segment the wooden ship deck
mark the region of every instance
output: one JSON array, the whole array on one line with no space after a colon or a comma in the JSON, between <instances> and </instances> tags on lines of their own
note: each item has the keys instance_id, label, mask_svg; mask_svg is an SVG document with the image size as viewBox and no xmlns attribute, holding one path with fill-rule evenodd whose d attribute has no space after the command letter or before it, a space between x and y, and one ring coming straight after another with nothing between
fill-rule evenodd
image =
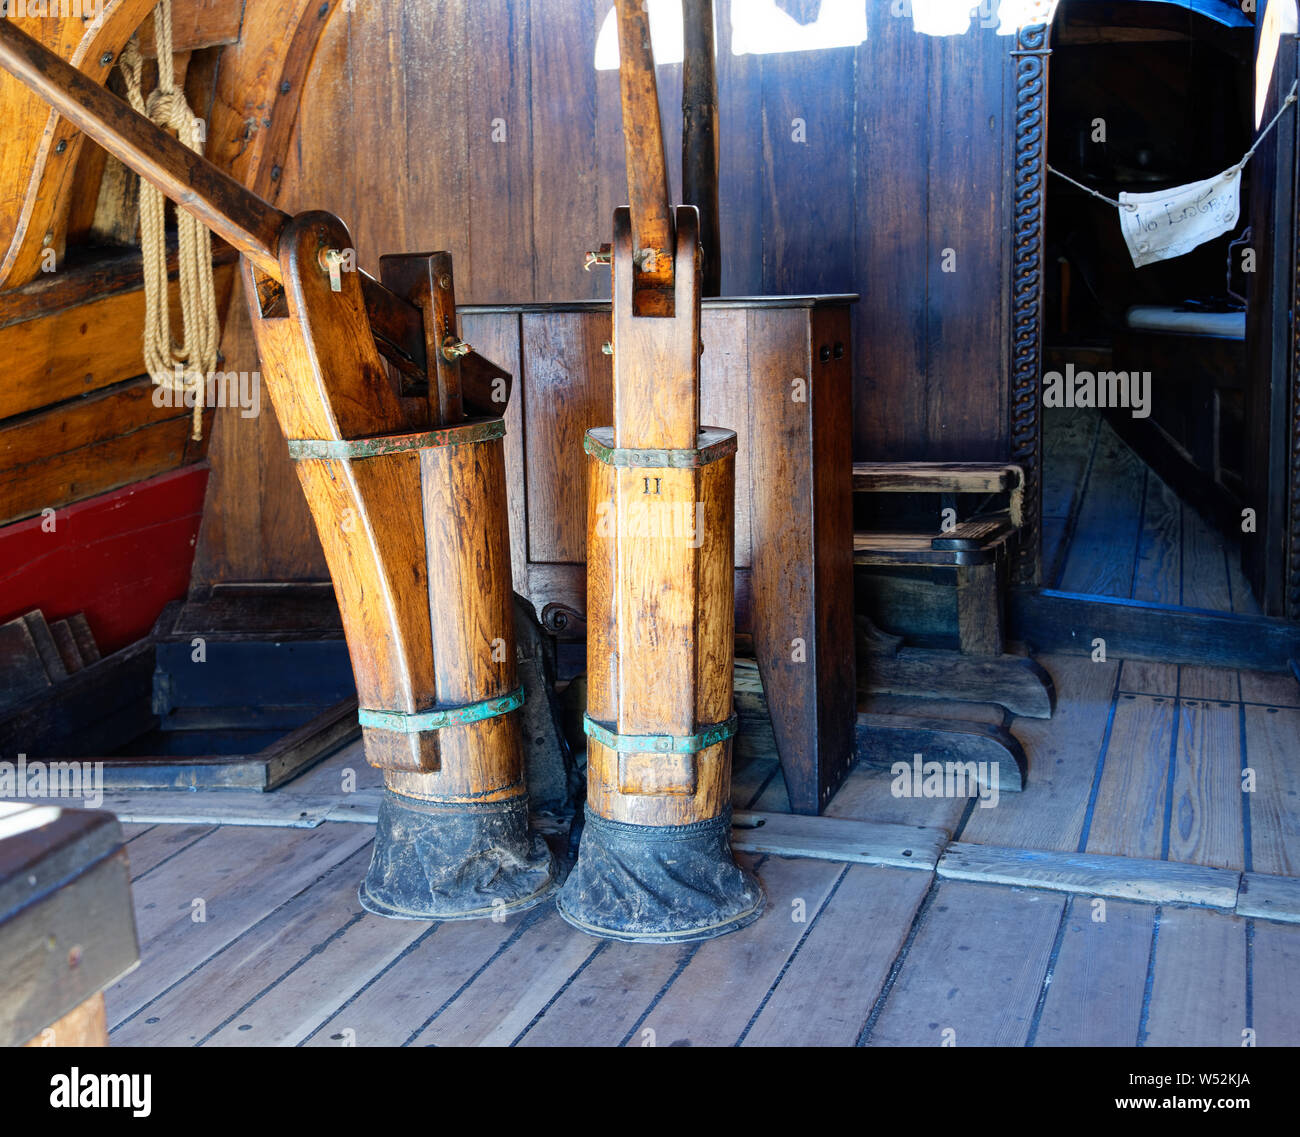
<instances>
[{"instance_id":1,"label":"wooden ship deck","mask_svg":"<svg viewBox=\"0 0 1300 1137\"><path fill-rule=\"evenodd\" d=\"M766 913L755 925L710 943L654 948L592 940L544 909L496 922L389 922L360 910L355 886L370 856L376 778L354 744L272 794L140 794L107 800L120 817L187 819L129 822L127 845L141 946L141 967L106 993L114 1046L694 1045L938 1046L950 1030L958 1046L1240 1046L1248 1029L1261 1047L1300 1045L1300 777L1291 758L1300 723L1300 682L1274 674L1054 656L1043 659L1064 694L1051 721L1016 719L1011 728L1038 759L1034 783L987 810L972 799L895 798L888 769L855 768L821 819L792 817L775 756L757 754L736 770L733 804L744 825L766 816L771 825L737 832L737 848L756 840L782 852L741 852L769 893ZM897 867L899 828L916 827L912 867ZM939 704L930 712L970 716L971 705ZM1238 792L1244 768L1256 771L1257 791ZM356 793L340 792L345 770L356 773ZM193 920L196 897L207 907L203 923Z\"/></svg>"}]
</instances>

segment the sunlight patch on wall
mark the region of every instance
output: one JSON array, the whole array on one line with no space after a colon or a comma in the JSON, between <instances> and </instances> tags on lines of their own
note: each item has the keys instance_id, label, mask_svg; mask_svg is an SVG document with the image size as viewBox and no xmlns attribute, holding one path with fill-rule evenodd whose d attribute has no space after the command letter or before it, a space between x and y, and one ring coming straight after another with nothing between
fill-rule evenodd
<instances>
[{"instance_id":1,"label":"sunlight patch on wall","mask_svg":"<svg viewBox=\"0 0 1300 1137\"><path fill-rule=\"evenodd\" d=\"M822 0L813 19L803 24L782 8L776 0L733 0L731 7L731 53L737 56L816 51L857 46L868 39L867 0ZM916 32L933 36L965 35L972 27L996 28L999 35L1013 35L1020 26L1051 23L1057 0L961 0L889 0L889 18L910 19ZM681 63L683 56L683 29L681 0L647 0L653 50L657 64ZM617 70L619 63L617 23L612 7L599 30L594 61L597 70Z\"/></svg>"}]
</instances>

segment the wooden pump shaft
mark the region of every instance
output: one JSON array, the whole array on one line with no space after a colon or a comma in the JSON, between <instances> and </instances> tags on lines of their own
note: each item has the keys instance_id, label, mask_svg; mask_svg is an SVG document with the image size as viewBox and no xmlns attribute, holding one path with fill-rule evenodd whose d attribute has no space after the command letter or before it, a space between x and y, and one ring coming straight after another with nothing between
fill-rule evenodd
<instances>
[{"instance_id":1,"label":"wooden pump shaft","mask_svg":"<svg viewBox=\"0 0 1300 1137\"><path fill-rule=\"evenodd\" d=\"M640 316L671 316L674 312L672 291L675 256L674 225L668 186L666 156L658 98L648 13L642 0L616 0L620 61L620 85L628 185L634 244L635 287L634 308Z\"/></svg>"},{"instance_id":2,"label":"wooden pump shaft","mask_svg":"<svg viewBox=\"0 0 1300 1137\"><path fill-rule=\"evenodd\" d=\"M682 152L682 202L697 207L700 217L700 239L702 250L702 296L713 297L721 294L721 269L718 170L718 109L715 58L714 13L713 0L682 0L684 29L682 113L683 117Z\"/></svg>"},{"instance_id":3,"label":"wooden pump shaft","mask_svg":"<svg viewBox=\"0 0 1300 1137\"><path fill-rule=\"evenodd\" d=\"M763 908L759 883L733 861L728 843L732 740L737 722L733 708L735 431L699 426L700 255L697 209L688 205L669 213L663 146L648 20L639 0L618 0L624 127L631 208L616 210L611 255L613 274L614 426L588 430L588 704L583 726L588 738L588 812L577 863L556 900L563 919L592 934L630 941L683 942L710 938L752 922ZM646 247L656 248L657 283L643 265Z\"/></svg>"}]
</instances>

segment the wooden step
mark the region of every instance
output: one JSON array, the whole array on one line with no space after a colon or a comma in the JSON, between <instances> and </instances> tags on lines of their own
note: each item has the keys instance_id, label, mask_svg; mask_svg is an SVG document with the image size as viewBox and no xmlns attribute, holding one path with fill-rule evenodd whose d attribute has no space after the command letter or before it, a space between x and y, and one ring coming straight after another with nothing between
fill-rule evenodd
<instances>
[{"instance_id":1,"label":"wooden step","mask_svg":"<svg viewBox=\"0 0 1300 1137\"><path fill-rule=\"evenodd\" d=\"M916 462L854 462L853 467L853 488L855 492L970 493L991 493L1010 492L1019 488L1022 482L1020 467L1012 465L972 463Z\"/></svg>"},{"instance_id":2,"label":"wooden step","mask_svg":"<svg viewBox=\"0 0 1300 1137\"><path fill-rule=\"evenodd\" d=\"M938 534L901 531L860 531L854 533L854 563L859 565L962 566L989 564L994 562L1002 545L1016 531L1006 513L994 516L961 522L952 530Z\"/></svg>"},{"instance_id":3,"label":"wooden step","mask_svg":"<svg viewBox=\"0 0 1300 1137\"><path fill-rule=\"evenodd\" d=\"M991 463L942 462L854 462L852 479L853 491L857 493L942 493L985 494L1006 493L1010 495L1010 512L1013 523L1018 529L1022 522L1022 506L1024 481L1021 469L1014 465Z\"/></svg>"}]
</instances>

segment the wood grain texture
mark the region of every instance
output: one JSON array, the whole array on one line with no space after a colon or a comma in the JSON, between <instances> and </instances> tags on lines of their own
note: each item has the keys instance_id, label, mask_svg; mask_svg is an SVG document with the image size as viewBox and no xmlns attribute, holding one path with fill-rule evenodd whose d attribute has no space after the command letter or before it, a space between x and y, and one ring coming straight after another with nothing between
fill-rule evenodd
<instances>
[{"instance_id":1,"label":"wood grain texture","mask_svg":"<svg viewBox=\"0 0 1300 1137\"><path fill-rule=\"evenodd\" d=\"M1300 794L1300 772L1294 759L1296 737L1300 737L1300 711L1293 709L1276 709L1251 705L1243 707L1247 765L1256 771L1256 790L1249 795L1253 860L1251 867L1257 872L1294 876L1300 875L1300 818L1296 815L1294 803Z\"/></svg>"},{"instance_id":2,"label":"wood grain texture","mask_svg":"<svg viewBox=\"0 0 1300 1137\"><path fill-rule=\"evenodd\" d=\"M1073 897L1067 904L1065 929L1034 1040L1034 1046L1134 1046L1139 1035L1155 911L1152 907L1112 900L1099 907L1093 898Z\"/></svg>"},{"instance_id":3,"label":"wood grain texture","mask_svg":"<svg viewBox=\"0 0 1300 1137\"><path fill-rule=\"evenodd\" d=\"M74 281L72 269L59 283L68 287L66 293L29 286L30 304L13 303L9 319L0 328L0 350L9 362L5 384L0 394L0 419L5 419L90 394L141 375L143 368L141 331L144 325L144 302L137 262L122 266L126 271L111 275L87 272L81 281ZM216 268L214 283L220 296L228 295L235 275L228 260ZM179 307L179 295L174 263L170 269L169 300L173 311ZM105 291L102 297L82 290Z\"/></svg>"},{"instance_id":4,"label":"wood grain texture","mask_svg":"<svg viewBox=\"0 0 1300 1137\"><path fill-rule=\"evenodd\" d=\"M155 406L153 381L147 376L96 393L67 405L44 410L17 423L0 424L0 524L37 514L46 508L55 509L171 470L203 458L204 448L190 439L191 411L184 407Z\"/></svg>"},{"instance_id":5,"label":"wood grain texture","mask_svg":"<svg viewBox=\"0 0 1300 1137\"><path fill-rule=\"evenodd\" d=\"M1013 731L1031 757L1031 780L1028 794L1001 796L997 809L974 810L961 836L971 842L1063 851L1075 850L1082 833L1088 802L1112 706L1118 662L1095 663L1086 657L1045 656L1038 659L1051 673L1061 697L1050 720L1016 719Z\"/></svg>"},{"instance_id":6,"label":"wood grain texture","mask_svg":"<svg viewBox=\"0 0 1300 1137\"><path fill-rule=\"evenodd\" d=\"M58 261L63 260L67 223L84 136L8 72L0 74L0 105L14 128L6 134L0 157L0 245L5 251L0 263L0 287L17 287L35 278L43 269L45 248L53 249ZM96 82L102 82L116 61L116 54L152 8L149 0L118 0L104 8L101 18L88 23L64 6L63 15L31 15L6 19L6 27L29 35Z\"/></svg>"},{"instance_id":7,"label":"wood grain texture","mask_svg":"<svg viewBox=\"0 0 1300 1137\"><path fill-rule=\"evenodd\" d=\"M372 836L365 827L339 824L308 830L227 827L176 855L150 888L150 907L137 906L137 923L141 945L142 966L107 991L109 1021L114 1029L161 991L179 980L280 906L285 901L326 874L330 868L370 842ZM194 919L196 897L204 902L207 919L201 922ZM253 886L266 877L275 883L269 891Z\"/></svg>"},{"instance_id":8,"label":"wood grain texture","mask_svg":"<svg viewBox=\"0 0 1300 1137\"><path fill-rule=\"evenodd\" d=\"M1247 1024L1246 943L1246 922L1226 914L1192 908L1164 908L1160 909L1147 1028L1139 1042L1146 1046L1241 1046Z\"/></svg>"},{"instance_id":9,"label":"wood grain texture","mask_svg":"<svg viewBox=\"0 0 1300 1137\"><path fill-rule=\"evenodd\" d=\"M1239 715L1237 705L1183 698L1180 705L1176 764L1172 796L1168 855L1171 860L1241 869L1245 865L1242 814L1242 773Z\"/></svg>"},{"instance_id":10,"label":"wood grain texture","mask_svg":"<svg viewBox=\"0 0 1300 1137\"><path fill-rule=\"evenodd\" d=\"M1235 904L1239 880L1239 872L1169 861L1005 848L965 843L950 844L936 869L940 878L988 882L1145 901L1155 903L1191 903L1230 910Z\"/></svg>"},{"instance_id":11,"label":"wood grain texture","mask_svg":"<svg viewBox=\"0 0 1300 1137\"><path fill-rule=\"evenodd\" d=\"M868 296L852 320L853 452L870 458L1008 458L1004 453L967 453L1005 405L1005 317L997 315L994 334L969 334L989 295L1001 314L1005 196L1000 155L1009 139L1002 90L1012 40L984 29L946 44L914 33L908 20L890 17L887 0L871 0L868 39L855 48L734 55L732 23L744 9L726 0L717 5L719 172L724 284L731 295L848 287ZM557 0L448 0L425 11L383 0L328 20L319 41L289 153L282 164L280 208L325 207L352 221L363 260L387 251L448 247L458 259L462 303L560 301L610 294L604 269L582 272L583 253L600 245L613 209L627 201L617 73L594 68L596 34L611 7L602 0L562 3ZM247 63L220 79L221 156L266 145L249 46ZM679 160L681 67L662 62L657 69L670 186ZM929 330L927 313L940 308L938 286L955 284L968 299L960 321ZM959 122L930 128L934 100L971 104ZM402 93L373 87L404 42ZM293 570L268 547L248 578ZM300 8L285 2L257 19L288 26ZM958 274L940 274L937 254L950 245L960 252ZM927 181L925 172L940 155L961 176ZM805 119L807 143L791 138L794 117ZM258 493L298 493L296 486L277 482ZM765 119L772 163L763 163ZM931 233L930 214L951 219ZM891 76L888 96L880 95L881 76ZM999 419L988 438L1005 433Z\"/></svg>"},{"instance_id":12,"label":"wood grain texture","mask_svg":"<svg viewBox=\"0 0 1300 1137\"><path fill-rule=\"evenodd\" d=\"M1171 740L1175 710L1171 700L1160 697L1121 695L1116 705L1107 759L1099 785L1087 847L1087 852L1159 859L1163 848Z\"/></svg>"},{"instance_id":13,"label":"wood grain texture","mask_svg":"<svg viewBox=\"0 0 1300 1137\"><path fill-rule=\"evenodd\" d=\"M1256 1044L1262 1046L1294 1046L1300 1043L1300 1031L1293 1011L1300 999L1300 930L1295 927L1262 922L1255 925L1252 949L1252 1005Z\"/></svg>"},{"instance_id":14,"label":"wood grain texture","mask_svg":"<svg viewBox=\"0 0 1300 1137\"><path fill-rule=\"evenodd\" d=\"M1061 896L1029 891L1010 891L983 884L944 882L941 886L910 948L887 1001L866 1043L872 1046L903 1045L940 1046L948 1030L956 1046L1023 1045L1028 1035L1065 900Z\"/></svg>"},{"instance_id":15,"label":"wood grain texture","mask_svg":"<svg viewBox=\"0 0 1300 1137\"><path fill-rule=\"evenodd\" d=\"M742 1040L744 1045L839 1046L855 1044L894 961L902 947L913 916L930 886L930 875L854 865L848 869L831 899L815 919L809 932Z\"/></svg>"}]
</instances>

